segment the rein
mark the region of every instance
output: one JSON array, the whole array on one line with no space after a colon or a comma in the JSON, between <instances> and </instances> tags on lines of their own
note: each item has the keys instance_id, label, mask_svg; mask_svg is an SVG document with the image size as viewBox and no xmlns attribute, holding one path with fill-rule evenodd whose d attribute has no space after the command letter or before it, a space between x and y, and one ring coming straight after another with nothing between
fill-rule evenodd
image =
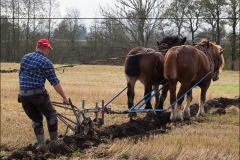
<instances>
[{"instance_id":1,"label":"rein","mask_svg":"<svg viewBox=\"0 0 240 160\"><path fill-rule=\"evenodd\" d=\"M44 68L40 68L42 69L36 68L26 69L21 67L20 70L17 71L21 71L24 72L25 71L29 74L31 75L29 76L33 76L37 71L38 73L38 71L43 73L45 71L53 69L56 70L61 74L63 74L65 70L66 67L72 67L77 65L67 65L63 66L55 67ZM61 73L59 70L60 69L63 68Z\"/></svg>"}]
</instances>

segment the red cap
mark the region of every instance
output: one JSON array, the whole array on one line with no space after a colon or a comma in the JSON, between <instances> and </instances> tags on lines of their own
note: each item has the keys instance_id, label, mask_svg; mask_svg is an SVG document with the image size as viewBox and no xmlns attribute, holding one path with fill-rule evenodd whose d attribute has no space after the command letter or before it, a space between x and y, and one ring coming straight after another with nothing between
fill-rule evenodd
<instances>
[{"instance_id":1,"label":"red cap","mask_svg":"<svg viewBox=\"0 0 240 160\"><path fill-rule=\"evenodd\" d=\"M36 46L41 46L50 48L52 51L53 49L50 44L50 42L46 39L41 39L37 42Z\"/></svg>"}]
</instances>

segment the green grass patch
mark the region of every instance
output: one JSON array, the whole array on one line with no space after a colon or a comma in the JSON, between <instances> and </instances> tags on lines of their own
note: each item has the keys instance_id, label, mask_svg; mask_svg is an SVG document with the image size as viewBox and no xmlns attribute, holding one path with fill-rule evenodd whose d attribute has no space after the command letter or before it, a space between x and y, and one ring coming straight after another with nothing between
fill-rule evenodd
<instances>
[{"instance_id":1,"label":"green grass patch","mask_svg":"<svg viewBox=\"0 0 240 160\"><path fill-rule=\"evenodd\" d=\"M206 122L211 123L223 124L234 125L239 125L239 115L231 115L227 114L223 115L215 114L207 114L205 118L206 118Z\"/></svg>"},{"instance_id":2,"label":"green grass patch","mask_svg":"<svg viewBox=\"0 0 240 160\"><path fill-rule=\"evenodd\" d=\"M231 94L238 95L239 93L239 84L237 83L221 83L215 84L213 83L210 87L208 92L211 91L209 92L215 93L219 93L220 91L224 91L224 94Z\"/></svg>"},{"instance_id":3,"label":"green grass patch","mask_svg":"<svg viewBox=\"0 0 240 160\"><path fill-rule=\"evenodd\" d=\"M125 159L129 159L130 155L130 153L129 152L125 152L127 153L122 154L122 158Z\"/></svg>"}]
</instances>

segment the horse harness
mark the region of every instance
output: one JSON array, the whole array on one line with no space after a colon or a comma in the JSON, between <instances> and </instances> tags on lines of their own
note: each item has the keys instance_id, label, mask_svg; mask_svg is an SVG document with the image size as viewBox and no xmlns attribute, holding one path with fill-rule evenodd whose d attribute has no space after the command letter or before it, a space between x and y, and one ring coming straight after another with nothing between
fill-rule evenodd
<instances>
[{"instance_id":1,"label":"horse harness","mask_svg":"<svg viewBox=\"0 0 240 160\"><path fill-rule=\"evenodd\" d=\"M135 56L145 54L150 54L158 52L158 51L157 51L151 48L144 48L146 49L142 52L140 51L139 50L137 54L132 55L128 55L128 57L133 56ZM165 56L165 55L168 50L169 49L167 49L159 51L160 52ZM166 53L163 53L164 52Z\"/></svg>"},{"instance_id":2,"label":"horse harness","mask_svg":"<svg viewBox=\"0 0 240 160\"><path fill-rule=\"evenodd\" d=\"M172 48L168 45L170 44L165 43L161 43L157 48L159 49L158 53L159 52L165 57L166 54L169 49L170 48Z\"/></svg>"},{"instance_id":3,"label":"horse harness","mask_svg":"<svg viewBox=\"0 0 240 160\"><path fill-rule=\"evenodd\" d=\"M165 43L163 43L159 45L158 48L162 50L157 51L151 48L144 48L146 49L142 52L140 51L139 50L137 54L131 55L123 56L120 58L131 57L136 56L144 54L150 54L158 52L160 52L164 57L169 48L168 47L169 45Z\"/></svg>"},{"instance_id":4,"label":"horse harness","mask_svg":"<svg viewBox=\"0 0 240 160\"><path fill-rule=\"evenodd\" d=\"M207 57L208 56L210 58L213 64L213 66L215 66L215 62L216 60L214 59L212 54L208 49L206 50L202 47L203 46L204 46L208 45L205 43L201 43L201 44L202 46L199 46L198 46L195 48L205 53ZM219 70L214 68L214 73L212 74L216 75L217 74ZM220 64L220 56L218 55L217 59L218 65ZM212 70L212 64L210 64L210 70Z\"/></svg>"}]
</instances>

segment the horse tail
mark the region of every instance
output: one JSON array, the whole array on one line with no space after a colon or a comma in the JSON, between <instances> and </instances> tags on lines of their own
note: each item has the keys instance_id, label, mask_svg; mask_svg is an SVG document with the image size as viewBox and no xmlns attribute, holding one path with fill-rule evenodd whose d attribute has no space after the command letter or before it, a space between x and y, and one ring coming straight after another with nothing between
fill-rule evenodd
<instances>
[{"instance_id":1,"label":"horse tail","mask_svg":"<svg viewBox=\"0 0 240 160\"><path fill-rule=\"evenodd\" d=\"M129 55L133 55L134 56L129 56L129 58L127 60L125 67L125 74L131 77L135 77L139 75L140 73L139 60L140 62L140 55L135 55L139 52L136 51L131 52Z\"/></svg>"},{"instance_id":2,"label":"horse tail","mask_svg":"<svg viewBox=\"0 0 240 160\"><path fill-rule=\"evenodd\" d=\"M170 49L166 54L164 62L164 77L167 79L176 79L177 77L177 63L176 58L177 60L177 53L179 53L175 50L173 51Z\"/></svg>"}]
</instances>

